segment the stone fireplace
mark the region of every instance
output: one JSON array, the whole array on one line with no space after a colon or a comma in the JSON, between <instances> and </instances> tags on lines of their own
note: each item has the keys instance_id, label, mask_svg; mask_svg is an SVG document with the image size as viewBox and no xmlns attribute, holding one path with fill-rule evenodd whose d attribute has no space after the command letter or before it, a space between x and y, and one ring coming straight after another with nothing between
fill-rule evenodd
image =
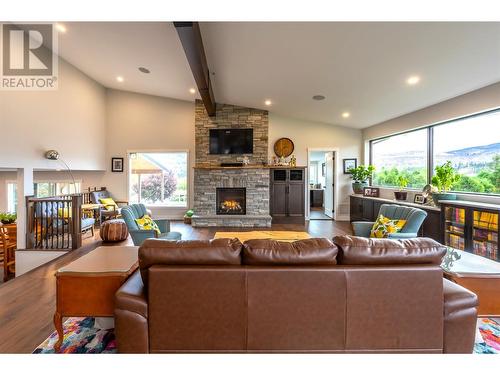
<instances>
[{"instance_id":1,"label":"stone fireplace","mask_svg":"<svg viewBox=\"0 0 500 375\"><path fill-rule=\"evenodd\" d=\"M216 188L216 215L246 215L246 188Z\"/></svg>"},{"instance_id":2,"label":"stone fireplace","mask_svg":"<svg viewBox=\"0 0 500 375\"><path fill-rule=\"evenodd\" d=\"M195 144L194 191L194 215L192 219L192 225L196 227L218 226L241 227L271 227L271 217L269 213L269 197L270 173L267 167L268 145L268 112L263 110L235 106L217 103L215 116L209 117L201 101L197 100L195 104ZM226 128L253 128L253 153L242 155L214 155L209 153L209 135L210 129L223 129ZM242 167L223 167L220 163L241 162L245 155L250 161L250 165Z\"/></svg>"}]
</instances>

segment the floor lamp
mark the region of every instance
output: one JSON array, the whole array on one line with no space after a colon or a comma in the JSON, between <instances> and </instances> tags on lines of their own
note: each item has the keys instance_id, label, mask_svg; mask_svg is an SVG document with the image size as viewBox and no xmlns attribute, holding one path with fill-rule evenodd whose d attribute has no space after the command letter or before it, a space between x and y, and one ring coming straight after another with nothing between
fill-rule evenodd
<instances>
[{"instance_id":1,"label":"floor lamp","mask_svg":"<svg viewBox=\"0 0 500 375\"><path fill-rule=\"evenodd\" d=\"M60 158L60 155L58 151L54 150L50 150L45 153L45 158L49 160L59 160L66 168L72 179L75 193L76 193L76 185L74 177L71 170L67 164L64 160Z\"/></svg>"}]
</instances>

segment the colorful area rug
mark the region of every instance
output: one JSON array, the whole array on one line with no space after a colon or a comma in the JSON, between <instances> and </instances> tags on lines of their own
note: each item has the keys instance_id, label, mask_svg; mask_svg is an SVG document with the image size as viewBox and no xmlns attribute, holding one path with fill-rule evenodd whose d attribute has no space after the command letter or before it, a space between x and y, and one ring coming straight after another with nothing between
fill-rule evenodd
<instances>
[{"instance_id":1,"label":"colorful area rug","mask_svg":"<svg viewBox=\"0 0 500 375\"><path fill-rule=\"evenodd\" d=\"M84 354L88 353L97 354L109 354L116 353L116 342L114 333L114 329L101 329L95 326L95 319L90 317L85 318L69 318L64 324L64 338L60 353L73 354ZM34 354L44 354L55 353L54 346L58 338L57 332L54 331L40 346L35 349Z\"/></svg>"},{"instance_id":2,"label":"colorful area rug","mask_svg":"<svg viewBox=\"0 0 500 375\"><path fill-rule=\"evenodd\" d=\"M474 346L474 353L479 354L500 354L500 319L496 318L491 319L489 318L479 318L478 321L475 345Z\"/></svg>"},{"instance_id":3,"label":"colorful area rug","mask_svg":"<svg viewBox=\"0 0 500 375\"><path fill-rule=\"evenodd\" d=\"M307 232L293 231L249 231L247 232L216 232L213 238L238 238L242 242L252 239L271 239L286 242L292 242L298 240L312 238Z\"/></svg>"},{"instance_id":4,"label":"colorful area rug","mask_svg":"<svg viewBox=\"0 0 500 375\"><path fill-rule=\"evenodd\" d=\"M66 321L64 325L64 340L61 349L61 353L68 353L83 354L87 353L100 354L109 354L116 353L116 342L113 329L102 329L95 327L95 318L71 318ZM496 320L485 318L479 318L477 327L476 340L474 347L474 354L500 354L500 325ZM57 333L53 332L33 353L38 354L43 354L54 353L53 347L57 340Z\"/></svg>"}]
</instances>

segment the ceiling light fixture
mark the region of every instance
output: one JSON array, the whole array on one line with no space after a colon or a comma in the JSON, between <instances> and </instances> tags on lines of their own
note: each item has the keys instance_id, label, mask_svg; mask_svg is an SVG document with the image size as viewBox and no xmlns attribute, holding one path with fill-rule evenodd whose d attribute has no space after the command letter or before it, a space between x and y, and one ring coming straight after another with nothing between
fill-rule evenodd
<instances>
[{"instance_id":1,"label":"ceiling light fixture","mask_svg":"<svg viewBox=\"0 0 500 375\"><path fill-rule=\"evenodd\" d=\"M67 31L66 27L62 24L58 23L57 22L55 26L57 30L58 31L62 33L65 33Z\"/></svg>"},{"instance_id":2,"label":"ceiling light fixture","mask_svg":"<svg viewBox=\"0 0 500 375\"><path fill-rule=\"evenodd\" d=\"M193 88L190 88L189 91L191 94L195 94L196 92L197 91Z\"/></svg>"},{"instance_id":3,"label":"ceiling light fixture","mask_svg":"<svg viewBox=\"0 0 500 375\"><path fill-rule=\"evenodd\" d=\"M342 115L343 118L349 118L350 117L350 113L348 112L343 112Z\"/></svg>"},{"instance_id":4,"label":"ceiling light fixture","mask_svg":"<svg viewBox=\"0 0 500 375\"><path fill-rule=\"evenodd\" d=\"M272 104L271 100L267 99L269 100L265 100L264 104L267 106L270 106Z\"/></svg>"},{"instance_id":5,"label":"ceiling light fixture","mask_svg":"<svg viewBox=\"0 0 500 375\"><path fill-rule=\"evenodd\" d=\"M325 96L323 95L314 95L312 98L313 100L320 101L325 99Z\"/></svg>"},{"instance_id":6,"label":"ceiling light fixture","mask_svg":"<svg viewBox=\"0 0 500 375\"><path fill-rule=\"evenodd\" d=\"M122 82L124 82L124 78L122 76L118 76L117 75L116 80L121 83Z\"/></svg>"},{"instance_id":7,"label":"ceiling light fixture","mask_svg":"<svg viewBox=\"0 0 500 375\"><path fill-rule=\"evenodd\" d=\"M143 73L148 74L150 73L150 70L144 67L139 67L138 70Z\"/></svg>"},{"instance_id":8,"label":"ceiling light fixture","mask_svg":"<svg viewBox=\"0 0 500 375\"><path fill-rule=\"evenodd\" d=\"M406 81L408 85L414 85L418 83L419 83L420 79L420 77L415 75L416 76L410 76Z\"/></svg>"}]
</instances>

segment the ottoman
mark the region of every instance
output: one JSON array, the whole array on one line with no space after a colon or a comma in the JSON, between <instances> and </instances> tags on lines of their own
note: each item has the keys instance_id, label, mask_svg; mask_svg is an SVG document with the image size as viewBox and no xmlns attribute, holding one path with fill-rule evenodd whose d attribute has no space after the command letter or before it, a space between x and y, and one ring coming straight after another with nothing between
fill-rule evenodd
<instances>
[{"instance_id":1,"label":"ottoman","mask_svg":"<svg viewBox=\"0 0 500 375\"><path fill-rule=\"evenodd\" d=\"M105 242L114 242L126 240L129 234L128 229L125 223L122 219L111 219L103 222L100 228L100 235L101 239Z\"/></svg>"}]
</instances>

